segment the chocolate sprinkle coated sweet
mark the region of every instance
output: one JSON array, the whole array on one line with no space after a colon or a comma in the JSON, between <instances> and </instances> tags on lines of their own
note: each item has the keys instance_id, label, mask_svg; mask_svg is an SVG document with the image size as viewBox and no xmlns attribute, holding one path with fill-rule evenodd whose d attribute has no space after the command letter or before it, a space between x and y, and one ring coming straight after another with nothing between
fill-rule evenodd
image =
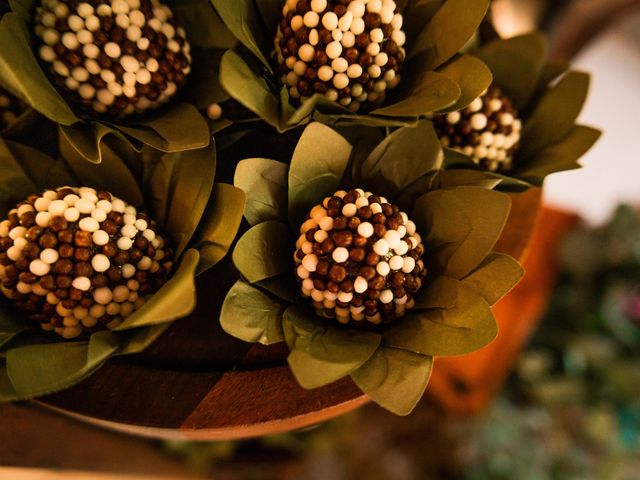
<instances>
[{"instance_id":1,"label":"chocolate sprinkle coated sweet","mask_svg":"<svg viewBox=\"0 0 640 480\"><path fill-rule=\"evenodd\" d=\"M336 318L341 324L367 322L374 325L390 322L405 315L406 311L415 307L415 295L421 288L427 273L423 260L424 248L414 223L396 206L391 204L384 198L359 189L348 191L339 191L312 209L307 220L302 225L294 256L296 264L296 275L303 297L311 299L317 314L329 318Z\"/></svg>"},{"instance_id":2,"label":"chocolate sprinkle coated sweet","mask_svg":"<svg viewBox=\"0 0 640 480\"><path fill-rule=\"evenodd\" d=\"M443 145L471 157L475 163L490 171L509 172L512 167L513 156L519 145L522 123L509 98L504 95L498 87L492 86L463 110L434 117L434 124Z\"/></svg>"},{"instance_id":3,"label":"chocolate sprinkle coated sweet","mask_svg":"<svg viewBox=\"0 0 640 480\"><path fill-rule=\"evenodd\" d=\"M366 112L380 106L384 102L387 90L395 88L400 83L400 69L405 57L405 34L401 29L403 20L394 0L287 0L282 12L275 39L275 55L282 83L287 86L292 105L298 106L306 99L316 93L322 94L331 101L337 102L355 112Z\"/></svg>"},{"instance_id":4,"label":"chocolate sprinkle coated sweet","mask_svg":"<svg viewBox=\"0 0 640 480\"><path fill-rule=\"evenodd\" d=\"M0 130L2 130L14 122L26 109L26 107L24 103L7 92L4 89L0 88Z\"/></svg>"},{"instance_id":5,"label":"chocolate sprinkle coated sweet","mask_svg":"<svg viewBox=\"0 0 640 480\"><path fill-rule=\"evenodd\" d=\"M37 38L37 53L56 86L79 111L89 116L115 120L156 108L170 99L185 83L191 68L190 46L186 39L185 32L177 23L171 10L157 0L43 0L35 10L34 31Z\"/></svg>"},{"instance_id":6,"label":"chocolate sprinkle coated sweet","mask_svg":"<svg viewBox=\"0 0 640 480\"><path fill-rule=\"evenodd\" d=\"M40 195L31 195L9 212L8 218L0 223L0 291L44 330L54 332L66 339L75 338L83 334L103 329L115 329L127 317L140 308L167 280L173 265L173 251L160 234L154 221L110 193L87 188L62 187L56 190L49 190Z\"/></svg>"}]
</instances>

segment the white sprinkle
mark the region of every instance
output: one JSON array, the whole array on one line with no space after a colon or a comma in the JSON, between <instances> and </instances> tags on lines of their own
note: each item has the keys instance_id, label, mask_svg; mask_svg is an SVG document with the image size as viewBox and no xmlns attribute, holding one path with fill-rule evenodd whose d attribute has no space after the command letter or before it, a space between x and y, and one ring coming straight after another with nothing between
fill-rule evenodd
<instances>
[{"instance_id":1,"label":"white sprinkle","mask_svg":"<svg viewBox=\"0 0 640 480\"><path fill-rule=\"evenodd\" d=\"M501 115L500 120L501 125L506 126L512 125L514 121L514 116L509 113L505 113Z\"/></svg>"},{"instance_id":2,"label":"white sprinkle","mask_svg":"<svg viewBox=\"0 0 640 480\"><path fill-rule=\"evenodd\" d=\"M390 264L384 261L380 261L376 266L376 270L379 275L384 276L386 277L390 272Z\"/></svg>"},{"instance_id":3,"label":"white sprinkle","mask_svg":"<svg viewBox=\"0 0 640 480\"><path fill-rule=\"evenodd\" d=\"M379 298L382 303L387 304L392 302L393 300L393 293L390 289L386 289L381 292L381 293Z\"/></svg>"},{"instance_id":4,"label":"white sprinkle","mask_svg":"<svg viewBox=\"0 0 640 480\"><path fill-rule=\"evenodd\" d=\"M78 225L81 230L88 232L94 232L98 230L99 230L100 226L98 222L93 218L89 217L85 217L79 221Z\"/></svg>"},{"instance_id":5,"label":"white sprinkle","mask_svg":"<svg viewBox=\"0 0 640 480\"><path fill-rule=\"evenodd\" d=\"M396 230L390 229L385 232L385 233L383 237L387 243L389 248L392 249L396 248L399 244L401 242L401 238L399 234Z\"/></svg>"},{"instance_id":6,"label":"white sprinkle","mask_svg":"<svg viewBox=\"0 0 640 480\"><path fill-rule=\"evenodd\" d=\"M40 58L46 62L51 63L57 58L57 56L54 50L51 46L47 45L42 45L39 52Z\"/></svg>"},{"instance_id":7,"label":"white sprinkle","mask_svg":"<svg viewBox=\"0 0 640 480\"><path fill-rule=\"evenodd\" d=\"M406 40L406 35L404 31L400 30L394 30L391 35L391 39L400 47L401 47L405 44Z\"/></svg>"},{"instance_id":8,"label":"white sprinkle","mask_svg":"<svg viewBox=\"0 0 640 480\"><path fill-rule=\"evenodd\" d=\"M353 64L348 67L347 72L347 76L351 78L358 78L362 75L363 71L362 66L359 64ZM354 88L352 88L352 93L355 97L360 96L358 94L354 93ZM361 84L356 84L360 87L361 90L362 88Z\"/></svg>"},{"instance_id":9,"label":"white sprinkle","mask_svg":"<svg viewBox=\"0 0 640 480\"><path fill-rule=\"evenodd\" d=\"M403 264L403 259L401 256L395 255L389 261L389 265L392 270L399 270L402 268Z\"/></svg>"},{"instance_id":10,"label":"white sprinkle","mask_svg":"<svg viewBox=\"0 0 640 480\"><path fill-rule=\"evenodd\" d=\"M369 66L367 71L371 78L379 78L382 72L380 67L374 64ZM369 100L372 100L371 96L370 96Z\"/></svg>"},{"instance_id":11,"label":"white sprinkle","mask_svg":"<svg viewBox=\"0 0 640 480\"><path fill-rule=\"evenodd\" d=\"M368 287L368 283L364 277L359 276L355 279L354 284L354 288L355 292L360 294L365 292L366 291Z\"/></svg>"},{"instance_id":12,"label":"white sprinkle","mask_svg":"<svg viewBox=\"0 0 640 480\"><path fill-rule=\"evenodd\" d=\"M385 239L380 239L374 243L373 248L375 252L376 253L381 256L385 256L387 255L389 251L389 247Z\"/></svg>"},{"instance_id":13,"label":"white sprinkle","mask_svg":"<svg viewBox=\"0 0 640 480\"><path fill-rule=\"evenodd\" d=\"M361 18L355 18L352 22L350 29L351 32L355 35L359 35L363 33L365 29L365 23L363 19Z\"/></svg>"},{"instance_id":14,"label":"white sprinkle","mask_svg":"<svg viewBox=\"0 0 640 480\"><path fill-rule=\"evenodd\" d=\"M300 15L296 15L292 17L291 22L291 27L294 32L298 30L304 26L304 24L303 17Z\"/></svg>"},{"instance_id":15,"label":"white sprinkle","mask_svg":"<svg viewBox=\"0 0 640 480\"><path fill-rule=\"evenodd\" d=\"M403 261L403 265L402 270L405 273L412 273L415 268L415 260L411 257L405 257Z\"/></svg>"},{"instance_id":16,"label":"white sprinkle","mask_svg":"<svg viewBox=\"0 0 640 480\"><path fill-rule=\"evenodd\" d=\"M318 223L319 228L320 228L325 231L331 231L333 228L334 219L332 217L326 216L319 220Z\"/></svg>"},{"instance_id":17,"label":"white sprinkle","mask_svg":"<svg viewBox=\"0 0 640 480\"><path fill-rule=\"evenodd\" d=\"M129 17L132 25L134 25L138 27L143 27L146 21L144 14L139 10L135 10L130 13Z\"/></svg>"},{"instance_id":18,"label":"white sprinkle","mask_svg":"<svg viewBox=\"0 0 640 480\"><path fill-rule=\"evenodd\" d=\"M46 228L49 224L51 219L51 215L49 212L43 211L39 212L36 216L36 224L42 228Z\"/></svg>"},{"instance_id":19,"label":"white sprinkle","mask_svg":"<svg viewBox=\"0 0 640 480\"><path fill-rule=\"evenodd\" d=\"M320 13L324 11L327 7L327 0L311 0L310 7L311 5L312 10L318 13Z\"/></svg>"},{"instance_id":20,"label":"white sprinkle","mask_svg":"<svg viewBox=\"0 0 640 480\"><path fill-rule=\"evenodd\" d=\"M90 99L94 97L95 95L95 88L90 84L86 83L84 84L83 84L79 87L78 92L81 97L85 99Z\"/></svg>"},{"instance_id":21,"label":"white sprinkle","mask_svg":"<svg viewBox=\"0 0 640 480\"><path fill-rule=\"evenodd\" d=\"M347 87L349 83L349 77L344 73L337 73L333 78L333 84L336 89L341 90Z\"/></svg>"},{"instance_id":22,"label":"white sprinkle","mask_svg":"<svg viewBox=\"0 0 640 480\"><path fill-rule=\"evenodd\" d=\"M355 18L359 18L364 16L366 7L365 6L365 2L364 2L360 0L353 0L348 6L348 10L352 13Z\"/></svg>"},{"instance_id":23,"label":"white sprinkle","mask_svg":"<svg viewBox=\"0 0 640 480\"><path fill-rule=\"evenodd\" d=\"M36 259L31 262L29 266L30 271L35 275L40 276L44 276L48 274L50 270L50 265L40 259Z\"/></svg>"},{"instance_id":24,"label":"white sprinkle","mask_svg":"<svg viewBox=\"0 0 640 480\"><path fill-rule=\"evenodd\" d=\"M332 59L336 58L340 56L342 52L342 46L340 42L334 40L327 45L326 49L326 53L329 58Z\"/></svg>"},{"instance_id":25,"label":"white sprinkle","mask_svg":"<svg viewBox=\"0 0 640 480\"><path fill-rule=\"evenodd\" d=\"M306 255L305 256L302 261L302 266L309 272L315 272L318 262L318 258L315 254L311 253L310 253Z\"/></svg>"},{"instance_id":26,"label":"white sprinkle","mask_svg":"<svg viewBox=\"0 0 640 480\"><path fill-rule=\"evenodd\" d=\"M305 26L309 28L313 28L317 26L319 23L320 19L318 13L312 10L307 12L306 12L303 18L303 22Z\"/></svg>"},{"instance_id":27,"label":"white sprinkle","mask_svg":"<svg viewBox=\"0 0 640 480\"><path fill-rule=\"evenodd\" d=\"M346 217L351 217L355 216L357 212L357 208L355 204L353 203L348 203L343 206L342 210L342 214Z\"/></svg>"},{"instance_id":28,"label":"white sprinkle","mask_svg":"<svg viewBox=\"0 0 640 480\"><path fill-rule=\"evenodd\" d=\"M348 11L339 19L338 26L341 31L345 32L349 30L351 26L354 17L353 16L352 12Z\"/></svg>"},{"instance_id":29,"label":"white sprinkle","mask_svg":"<svg viewBox=\"0 0 640 480\"><path fill-rule=\"evenodd\" d=\"M48 264L52 264L56 262L59 258L59 254L57 250L49 248L45 248L40 254L40 259L44 262Z\"/></svg>"},{"instance_id":30,"label":"white sprinkle","mask_svg":"<svg viewBox=\"0 0 640 480\"><path fill-rule=\"evenodd\" d=\"M99 19L97 16L93 15L88 17L85 21L85 25L88 31L95 32L97 31L101 28L101 24Z\"/></svg>"},{"instance_id":31,"label":"white sprinkle","mask_svg":"<svg viewBox=\"0 0 640 480\"><path fill-rule=\"evenodd\" d=\"M84 291L88 291L91 287L91 281L88 277L82 276L78 277L76 277L72 282L72 286L78 290Z\"/></svg>"},{"instance_id":32,"label":"white sprinkle","mask_svg":"<svg viewBox=\"0 0 640 480\"><path fill-rule=\"evenodd\" d=\"M304 279L309 278L309 272L305 269L303 265L299 265L297 268L296 272L298 277L304 280Z\"/></svg>"},{"instance_id":33,"label":"white sprinkle","mask_svg":"<svg viewBox=\"0 0 640 480\"><path fill-rule=\"evenodd\" d=\"M322 230L317 230L314 235L314 239L316 242L321 243L324 241L328 238L328 234L326 231Z\"/></svg>"},{"instance_id":34,"label":"white sprinkle","mask_svg":"<svg viewBox=\"0 0 640 480\"><path fill-rule=\"evenodd\" d=\"M470 121L471 125L472 128L476 130L480 130L484 129L487 125L488 121L487 117L483 114L481 113L477 113L472 116Z\"/></svg>"},{"instance_id":35,"label":"white sprinkle","mask_svg":"<svg viewBox=\"0 0 640 480\"><path fill-rule=\"evenodd\" d=\"M129 55L125 55L120 58L120 63L126 72L135 73L140 69L139 61L134 57Z\"/></svg>"},{"instance_id":36,"label":"white sprinkle","mask_svg":"<svg viewBox=\"0 0 640 480\"><path fill-rule=\"evenodd\" d=\"M317 73L320 80L324 82L328 82L333 77L334 73L333 69L329 66L328 65L324 65L319 68Z\"/></svg>"},{"instance_id":37,"label":"white sprinkle","mask_svg":"<svg viewBox=\"0 0 640 480\"><path fill-rule=\"evenodd\" d=\"M337 15L333 12L328 12L323 15L322 19L322 23L325 28L330 31L332 31L338 27L338 19Z\"/></svg>"},{"instance_id":38,"label":"white sprinkle","mask_svg":"<svg viewBox=\"0 0 640 480\"><path fill-rule=\"evenodd\" d=\"M349 293L341 291L337 294L337 299L341 302L346 303L350 302L353 298L353 294L349 292Z\"/></svg>"},{"instance_id":39,"label":"white sprinkle","mask_svg":"<svg viewBox=\"0 0 640 480\"><path fill-rule=\"evenodd\" d=\"M298 55L300 59L306 62L310 62L314 59L315 50L312 45L308 44L304 44L299 48L298 53Z\"/></svg>"},{"instance_id":40,"label":"white sprinkle","mask_svg":"<svg viewBox=\"0 0 640 480\"><path fill-rule=\"evenodd\" d=\"M349 66L348 62L345 58L339 57L333 60L331 64L332 69L336 72L341 73L346 72Z\"/></svg>"},{"instance_id":41,"label":"white sprinkle","mask_svg":"<svg viewBox=\"0 0 640 480\"><path fill-rule=\"evenodd\" d=\"M347 261L349 257L349 252L346 248L342 247L338 247L333 250L332 255L333 260L338 263L343 263Z\"/></svg>"},{"instance_id":42,"label":"white sprinkle","mask_svg":"<svg viewBox=\"0 0 640 480\"><path fill-rule=\"evenodd\" d=\"M381 28L373 28L370 33L370 37L371 41L376 43L378 44L384 41L384 34Z\"/></svg>"},{"instance_id":43,"label":"white sprinkle","mask_svg":"<svg viewBox=\"0 0 640 480\"><path fill-rule=\"evenodd\" d=\"M62 200L55 200L50 203L50 204L48 208L49 213L53 216L62 216L67 208L67 204Z\"/></svg>"},{"instance_id":44,"label":"white sprinkle","mask_svg":"<svg viewBox=\"0 0 640 480\"><path fill-rule=\"evenodd\" d=\"M72 15L68 17L67 21L68 25L71 30L76 32L83 29L85 24L84 25L84 21L80 16L74 15Z\"/></svg>"},{"instance_id":45,"label":"white sprinkle","mask_svg":"<svg viewBox=\"0 0 640 480\"><path fill-rule=\"evenodd\" d=\"M97 303L101 305L107 305L111 302L113 298L113 294L111 290L107 287L96 288L93 295L94 299Z\"/></svg>"}]
</instances>

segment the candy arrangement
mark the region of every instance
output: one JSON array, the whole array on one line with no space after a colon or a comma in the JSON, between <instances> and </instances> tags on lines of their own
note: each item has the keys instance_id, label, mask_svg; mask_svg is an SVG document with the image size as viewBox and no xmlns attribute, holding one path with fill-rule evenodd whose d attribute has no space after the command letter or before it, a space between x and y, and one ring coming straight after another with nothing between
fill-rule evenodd
<instances>
[{"instance_id":1,"label":"candy arrangement","mask_svg":"<svg viewBox=\"0 0 640 480\"><path fill-rule=\"evenodd\" d=\"M8 360L0 366L0 399L19 400L66 389L94 373L112 356L139 353L162 335L162 351L202 340L223 346L216 360L235 365L242 359L222 359L230 336L267 345L286 343L288 356L274 348L274 363L286 362L303 388L325 387L347 376L373 400L396 414L409 414L424 393L436 356L463 355L489 344L499 332L491 308L524 274L516 259L492 251L509 217L509 191L540 185L546 174L570 168L597 139L598 131L574 124L589 87L587 75L545 68L544 41L537 33L504 40L476 35L482 22L488 22L489 1L408 2L391 0L193 0L40 0L14 3L0 19L0 49L1 121L0 162L0 236L0 355ZM197 298L217 316L192 314ZM194 280L201 273L216 279L212 284ZM505 75L504 64L517 66ZM556 115L559 104L569 113ZM218 320L223 332L210 327Z\"/></svg>"}]
</instances>

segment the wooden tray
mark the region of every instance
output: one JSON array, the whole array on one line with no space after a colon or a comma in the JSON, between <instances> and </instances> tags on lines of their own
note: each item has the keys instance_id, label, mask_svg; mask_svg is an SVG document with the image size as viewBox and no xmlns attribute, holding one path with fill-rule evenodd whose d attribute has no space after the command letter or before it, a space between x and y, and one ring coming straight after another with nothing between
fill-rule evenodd
<instances>
[{"instance_id":1,"label":"wooden tray","mask_svg":"<svg viewBox=\"0 0 640 480\"><path fill-rule=\"evenodd\" d=\"M286 364L287 347L283 344L267 347L247 344L229 336L222 331L218 321L219 311L226 292L237 278L228 258L200 278L198 308L191 316L177 322L143 354L110 361L94 375L71 389L43 398L38 402L58 411L97 425L133 434L162 438L182 438L214 440L242 438L283 432L319 423L364 405L368 400L348 378L311 392L299 387ZM535 190L527 194L515 196L511 217L500 244L500 250L520 259L524 254L540 204L540 192Z\"/></svg>"}]
</instances>

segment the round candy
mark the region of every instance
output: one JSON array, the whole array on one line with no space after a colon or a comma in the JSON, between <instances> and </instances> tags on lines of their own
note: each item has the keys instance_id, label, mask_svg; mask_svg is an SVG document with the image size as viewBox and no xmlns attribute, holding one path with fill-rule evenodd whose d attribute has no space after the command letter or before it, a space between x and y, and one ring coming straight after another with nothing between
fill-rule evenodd
<instances>
[{"instance_id":1,"label":"round candy","mask_svg":"<svg viewBox=\"0 0 640 480\"><path fill-rule=\"evenodd\" d=\"M288 0L284 6L275 39L275 55L282 83L287 86L291 103L296 106L314 94L320 93L355 112L364 112L372 110L384 103L387 91L399 85L401 67L406 55L404 47L405 35L401 29L403 20L394 0L375 1L359 0Z\"/></svg>"},{"instance_id":2,"label":"round candy","mask_svg":"<svg viewBox=\"0 0 640 480\"><path fill-rule=\"evenodd\" d=\"M434 124L443 145L471 157L474 162L487 170L505 172L511 171L514 154L518 148L521 136L522 123L509 98L504 95L498 87L492 86L463 110L445 115L439 115L434 118Z\"/></svg>"},{"instance_id":3,"label":"round candy","mask_svg":"<svg viewBox=\"0 0 640 480\"><path fill-rule=\"evenodd\" d=\"M117 327L126 317L145 303L147 299L165 283L171 271L173 252L151 219L107 192L84 188L64 187L30 196L10 211L7 219L0 222L0 291L44 330L54 331L67 340L101 329ZM126 226L129 236L123 236L122 231ZM124 288L128 291L126 298L122 294ZM136 298L131 300L132 292L136 292ZM126 225L125 217L133 222ZM127 249L120 247L124 240ZM96 214L97 209L105 215Z\"/></svg>"},{"instance_id":4,"label":"round candy","mask_svg":"<svg viewBox=\"0 0 640 480\"><path fill-rule=\"evenodd\" d=\"M403 316L415 303L415 295L423 285L427 271L423 262L424 247L414 225L405 213L382 197L357 189L346 192L337 192L312 209L307 219L302 225L294 256L296 263L296 276L303 296L309 299L318 315L329 318L336 318L340 323L365 322L376 324L392 321Z\"/></svg>"},{"instance_id":5,"label":"round candy","mask_svg":"<svg viewBox=\"0 0 640 480\"><path fill-rule=\"evenodd\" d=\"M83 1L41 0L35 9L34 28L36 39L36 51L58 89L79 112L88 116L115 120L156 108L170 99L185 83L191 68L190 46L186 39L184 29L178 25L169 7L156 0L87 0Z\"/></svg>"}]
</instances>

